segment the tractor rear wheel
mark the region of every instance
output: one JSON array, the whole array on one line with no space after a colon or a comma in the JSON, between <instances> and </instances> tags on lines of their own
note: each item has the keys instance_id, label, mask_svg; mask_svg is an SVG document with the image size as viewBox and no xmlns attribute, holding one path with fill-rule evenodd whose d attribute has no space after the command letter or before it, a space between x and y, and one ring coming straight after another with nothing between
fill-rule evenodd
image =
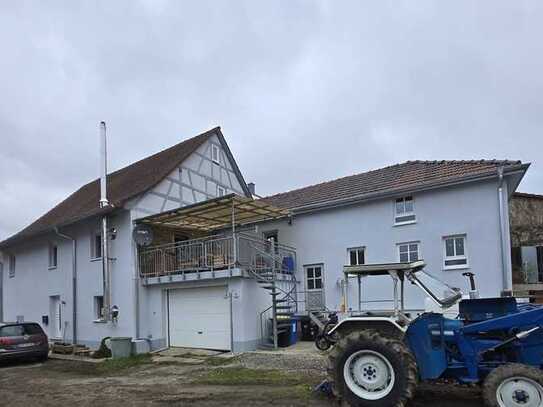
<instances>
[{"instance_id":1,"label":"tractor rear wheel","mask_svg":"<svg viewBox=\"0 0 543 407\"><path fill-rule=\"evenodd\" d=\"M403 342L382 336L378 332L370 330L363 330L348 334L339 340L330 354L328 372L333 383L333 389L336 396L344 399L353 406L360 407L400 407L405 405L414 395L417 383L417 370L416 363L409 349Z\"/></svg>"},{"instance_id":2,"label":"tractor rear wheel","mask_svg":"<svg viewBox=\"0 0 543 407\"><path fill-rule=\"evenodd\" d=\"M486 378L483 384L483 397L488 407L515 407L519 406L528 407L539 407L543 406L543 373L538 369L531 366L520 364L507 364L494 369Z\"/></svg>"}]
</instances>

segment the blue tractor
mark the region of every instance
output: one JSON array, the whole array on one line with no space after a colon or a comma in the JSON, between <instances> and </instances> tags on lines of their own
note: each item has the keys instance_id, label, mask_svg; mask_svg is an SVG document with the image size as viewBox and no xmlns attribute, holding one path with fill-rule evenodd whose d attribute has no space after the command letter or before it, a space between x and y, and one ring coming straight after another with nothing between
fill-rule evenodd
<instances>
[{"instance_id":1,"label":"blue tractor","mask_svg":"<svg viewBox=\"0 0 543 407\"><path fill-rule=\"evenodd\" d=\"M481 383L485 402L490 407L543 407L543 375L541 369L543 365L543 307L525 303L519 305L513 297L479 299L472 281L470 299L463 299L460 290L448 286L424 271L425 262L419 261L411 263L345 266L345 293L349 292L348 285L353 276L358 278L360 294L360 281L362 276L388 275L392 277L394 288L394 309L390 312L362 312L350 311L329 333L335 344L329 354L329 373L334 393L353 406L367 407L404 406L414 394L419 380L453 379L461 383ZM447 318L442 313L425 312L413 319L404 309L404 281L417 286L443 310L458 307L458 318Z\"/></svg>"}]
</instances>

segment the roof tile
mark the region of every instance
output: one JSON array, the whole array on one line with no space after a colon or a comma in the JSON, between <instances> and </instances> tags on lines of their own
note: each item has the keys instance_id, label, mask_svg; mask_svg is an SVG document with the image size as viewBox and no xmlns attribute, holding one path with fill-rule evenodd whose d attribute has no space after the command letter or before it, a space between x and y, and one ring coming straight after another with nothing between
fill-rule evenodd
<instances>
[{"instance_id":1,"label":"roof tile","mask_svg":"<svg viewBox=\"0 0 543 407\"><path fill-rule=\"evenodd\" d=\"M341 178L262 198L266 203L288 209L295 209L310 205L314 205L376 193L382 193L418 187L475 176L495 173L500 166L511 166L522 165L520 161L499 160L425 161L415 160L389 166L383 168Z\"/></svg>"}]
</instances>

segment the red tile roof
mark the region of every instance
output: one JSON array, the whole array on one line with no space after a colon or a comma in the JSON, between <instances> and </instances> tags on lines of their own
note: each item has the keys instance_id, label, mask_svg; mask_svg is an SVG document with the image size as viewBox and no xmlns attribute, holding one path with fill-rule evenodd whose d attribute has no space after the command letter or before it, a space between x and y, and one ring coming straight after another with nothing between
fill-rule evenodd
<instances>
[{"instance_id":1,"label":"red tile roof","mask_svg":"<svg viewBox=\"0 0 543 407\"><path fill-rule=\"evenodd\" d=\"M294 209L353 198L382 193L398 192L411 189L429 187L438 184L497 174L498 167L511 168L524 166L520 161L496 160L470 160L466 161L410 161L363 173L349 176L262 198L266 203L283 208Z\"/></svg>"}]
</instances>

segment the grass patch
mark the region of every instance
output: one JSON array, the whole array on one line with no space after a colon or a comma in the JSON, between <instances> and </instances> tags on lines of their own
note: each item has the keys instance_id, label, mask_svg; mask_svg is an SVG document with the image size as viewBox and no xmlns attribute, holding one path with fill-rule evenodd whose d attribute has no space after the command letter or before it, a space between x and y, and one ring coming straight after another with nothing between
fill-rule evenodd
<instances>
[{"instance_id":1,"label":"grass patch","mask_svg":"<svg viewBox=\"0 0 543 407\"><path fill-rule=\"evenodd\" d=\"M114 373L128 369L151 363L151 354L141 354L124 358L110 359L96 365L96 372L98 373L105 374Z\"/></svg>"},{"instance_id":2,"label":"grass patch","mask_svg":"<svg viewBox=\"0 0 543 407\"><path fill-rule=\"evenodd\" d=\"M199 384L220 385L256 385L295 386L308 384L307 378L302 375L284 372L279 370L270 370L252 369L241 367L227 367L223 368L217 368L205 373L194 381Z\"/></svg>"},{"instance_id":3,"label":"grass patch","mask_svg":"<svg viewBox=\"0 0 543 407\"><path fill-rule=\"evenodd\" d=\"M205 359L205 364L209 366L222 366L236 363L241 359L237 356L231 357L222 357L212 356L214 357L209 357Z\"/></svg>"}]
</instances>

